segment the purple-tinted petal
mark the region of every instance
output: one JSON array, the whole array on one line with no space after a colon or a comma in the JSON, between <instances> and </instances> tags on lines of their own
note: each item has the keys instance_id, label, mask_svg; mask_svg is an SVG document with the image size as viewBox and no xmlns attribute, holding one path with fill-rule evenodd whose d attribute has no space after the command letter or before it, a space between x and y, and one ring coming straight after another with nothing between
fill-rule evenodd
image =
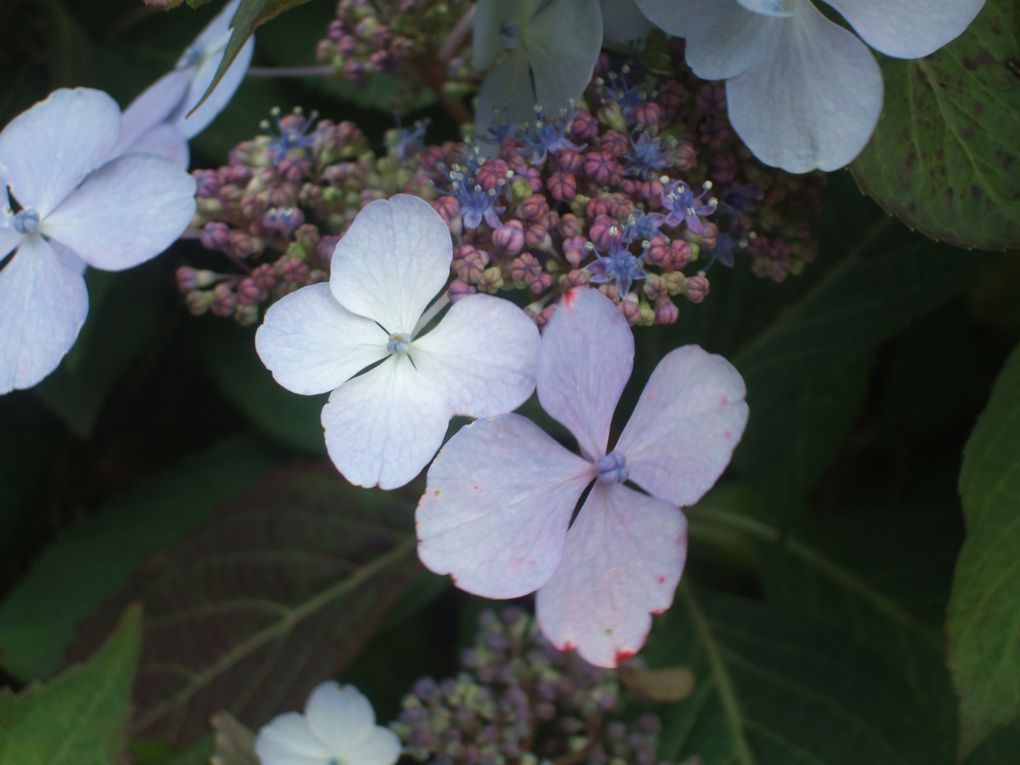
<instances>
[{"instance_id":1,"label":"purple-tinted petal","mask_svg":"<svg viewBox=\"0 0 1020 765\"><path fill-rule=\"evenodd\" d=\"M0 135L0 177L10 186L20 206L34 209L43 219L62 202L83 179L111 156L119 138L121 115L116 102L104 92L83 88L58 90L11 121Z\"/></svg>"},{"instance_id":2,"label":"purple-tinted petal","mask_svg":"<svg viewBox=\"0 0 1020 765\"><path fill-rule=\"evenodd\" d=\"M391 334L410 334L431 299L443 288L449 276L452 257L452 239L447 225L429 203L415 196L399 194L390 199L372 201L362 209L338 244L333 254L330 286L336 299L349 310L378 322Z\"/></svg>"},{"instance_id":3,"label":"purple-tinted petal","mask_svg":"<svg viewBox=\"0 0 1020 765\"><path fill-rule=\"evenodd\" d=\"M581 657L596 666L613 667L633 655L643 646L651 626L651 616L669 608L682 572L686 554L686 519L676 507L618 484L608 485L596 483L568 534L562 561L554 577L539 590L536 601L537 619L544 635L561 650L576 649Z\"/></svg>"},{"instance_id":4,"label":"purple-tinted petal","mask_svg":"<svg viewBox=\"0 0 1020 765\"><path fill-rule=\"evenodd\" d=\"M128 152L141 137L158 125L167 121L174 112L180 109L190 84L190 76L185 72L175 70L165 75L135 98L124 111L120 138L115 154L120 155Z\"/></svg>"},{"instance_id":5,"label":"purple-tinted petal","mask_svg":"<svg viewBox=\"0 0 1020 765\"><path fill-rule=\"evenodd\" d=\"M24 238L24 235L13 229L3 217L4 213L0 209L0 265L2 265L4 258L17 247Z\"/></svg>"},{"instance_id":6,"label":"purple-tinted petal","mask_svg":"<svg viewBox=\"0 0 1020 765\"><path fill-rule=\"evenodd\" d=\"M455 413L475 417L491 416L513 410L530 396L535 387L535 365L539 344L539 333L533 321L518 307L507 300L487 295L470 295L456 302L433 331L413 341L410 355L419 372L445 393Z\"/></svg>"},{"instance_id":7,"label":"purple-tinted petal","mask_svg":"<svg viewBox=\"0 0 1020 765\"><path fill-rule=\"evenodd\" d=\"M728 79L742 73L755 66L766 56L777 26L786 23L786 17L749 12L731 0L707 0L706 6L693 23L687 41L685 54L688 65L703 79Z\"/></svg>"},{"instance_id":8,"label":"purple-tinted petal","mask_svg":"<svg viewBox=\"0 0 1020 765\"><path fill-rule=\"evenodd\" d=\"M982 9L985 0L825 0L828 4L837 9L868 44L887 55L902 58L919 58L934 52L960 35Z\"/></svg>"},{"instance_id":9,"label":"purple-tinted petal","mask_svg":"<svg viewBox=\"0 0 1020 765\"><path fill-rule=\"evenodd\" d=\"M634 350L633 336L625 318L608 298L593 289L581 287L564 294L545 330L539 350L537 369L537 390L541 405L549 414L569 429L577 439L582 453L591 461L605 454L612 417L622 391L632 371Z\"/></svg>"},{"instance_id":10,"label":"purple-tinted petal","mask_svg":"<svg viewBox=\"0 0 1020 765\"><path fill-rule=\"evenodd\" d=\"M186 138L194 137L207 127L228 104L244 80L253 55L254 38L250 38L241 49L229 68L208 98L196 110L195 108L210 85L223 55L223 47L215 55L204 60L195 73L183 107L179 112L174 123Z\"/></svg>"},{"instance_id":11,"label":"purple-tinted petal","mask_svg":"<svg viewBox=\"0 0 1020 765\"><path fill-rule=\"evenodd\" d=\"M442 444L452 412L442 392L434 388L418 373L405 355L395 354L371 370L346 382L334 391L322 412L327 449L333 462L348 481L358 486L392 489L404 485L418 475Z\"/></svg>"},{"instance_id":12,"label":"purple-tinted petal","mask_svg":"<svg viewBox=\"0 0 1020 765\"><path fill-rule=\"evenodd\" d=\"M326 284L317 284L304 287L282 298L269 308L255 338L256 349L262 361L280 385L296 393L310 395L332 391L357 373L388 355L387 345L388 337L375 322L347 311L337 302Z\"/></svg>"},{"instance_id":13,"label":"purple-tinted petal","mask_svg":"<svg viewBox=\"0 0 1020 765\"><path fill-rule=\"evenodd\" d=\"M187 226L195 211L195 181L188 173L171 161L155 156L138 154L120 157L108 163L88 177L44 222L43 233L70 248L93 267L114 271L132 267L159 254L175 241Z\"/></svg>"},{"instance_id":14,"label":"purple-tinted petal","mask_svg":"<svg viewBox=\"0 0 1020 765\"><path fill-rule=\"evenodd\" d=\"M559 565L568 524L579 497L595 474L593 466L562 447L530 421L517 415L509 414L475 422L461 429L442 449L428 471L428 483L416 514L419 556L428 569L440 574L451 574L458 588L486 597L511 598L531 593L547 581Z\"/></svg>"},{"instance_id":15,"label":"purple-tinted petal","mask_svg":"<svg viewBox=\"0 0 1020 765\"><path fill-rule=\"evenodd\" d=\"M686 506L694 504L716 481L728 464L734 449L742 436L748 416L744 382L737 370L723 357L707 353L698 346L688 345L672 351L661 360L651 375L635 409L614 450L625 456L631 480L656 497L676 505Z\"/></svg>"},{"instance_id":16,"label":"purple-tinted petal","mask_svg":"<svg viewBox=\"0 0 1020 765\"><path fill-rule=\"evenodd\" d=\"M54 371L74 343L88 311L88 296L82 276L64 267L48 243L39 236L25 238L14 255L0 271L0 394L33 386Z\"/></svg>"},{"instance_id":17,"label":"purple-tinted petal","mask_svg":"<svg viewBox=\"0 0 1020 765\"><path fill-rule=\"evenodd\" d=\"M190 153L187 140L172 124L162 124L156 126L139 137L124 153L132 153L148 154L168 159L184 169L189 165Z\"/></svg>"}]
</instances>

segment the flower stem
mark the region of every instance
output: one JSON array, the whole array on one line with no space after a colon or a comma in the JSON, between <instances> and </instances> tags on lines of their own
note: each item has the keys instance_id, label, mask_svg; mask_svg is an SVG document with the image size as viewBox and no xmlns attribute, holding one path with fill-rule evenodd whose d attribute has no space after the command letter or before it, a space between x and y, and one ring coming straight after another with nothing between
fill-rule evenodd
<instances>
[{"instance_id":1,"label":"flower stem","mask_svg":"<svg viewBox=\"0 0 1020 765\"><path fill-rule=\"evenodd\" d=\"M289 67L249 67L247 77L266 78L288 78L321 77L333 76L337 71L331 66L325 65L319 66Z\"/></svg>"}]
</instances>

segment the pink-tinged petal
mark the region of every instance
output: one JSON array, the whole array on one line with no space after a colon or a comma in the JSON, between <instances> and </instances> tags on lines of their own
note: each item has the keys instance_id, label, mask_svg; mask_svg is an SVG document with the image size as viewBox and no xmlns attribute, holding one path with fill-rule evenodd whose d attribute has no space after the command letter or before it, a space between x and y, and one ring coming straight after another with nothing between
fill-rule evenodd
<instances>
[{"instance_id":1,"label":"pink-tinged petal","mask_svg":"<svg viewBox=\"0 0 1020 765\"><path fill-rule=\"evenodd\" d=\"M338 244L332 257L330 286L337 300L347 309L378 322L391 334L410 334L431 299L443 288L449 276L452 259L452 239L446 224L429 203L415 196L399 194L390 199L372 201L361 210Z\"/></svg>"},{"instance_id":2,"label":"pink-tinged petal","mask_svg":"<svg viewBox=\"0 0 1020 765\"><path fill-rule=\"evenodd\" d=\"M534 322L518 307L507 300L487 295L470 295L456 302L432 331L413 341L410 355L419 372L445 393L454 413L474 417L487 417L513 410L530 396L535 386L535 366L540 338Z\"/></svg>"},{"instance_id":3,"label":"pink-tinged petal","mask_svg":"<svg viewBox=\"0 0 1020 765\"><path fill-rule=\"evenodd\" d=\"M581 287L572 289L561 299L544 332L539 351L536 376L538 397L543 408L576 436L583 455L593 461L604 455L613 414L622 391L632 371L634 350L633 336L626 320L610 299L593 289Z\"/></svg>"},{"instance_id":4,"label":"pink-tinged petal","mask_svg":"<svg viewBox=\"0 0 1020 765\"><path fill-rule=\"evenodd\" d=\"M654 496L676 505L685 506L693 505L713 486L728 464L745 428L748 415L745 384L737 370L723 357L707 353L698 346L688 345L672 351L661 360L651 375L635 409L614 450L625 457L630 479Z\"/></svg>"},{"instance_id":5,"label":"pink-tinged petal","mask_svg":"<svg viewBox=\"0 0 1020 765\"><path fill-rule=\"evenodd\" d=\"M348 685L341 687L336 682L328 681L317 686L311 694L306 705L305 713L311 731L328 746L333 753L342 758L350 758L350 753L358 743L367 738L375 726L375 715L371 703L355 687Z\"/></svg>"},{"instance_id":6,"label":"pink-tinged petal","mask_svg":"<svg viewBox=\"0 0 1020 765\"><path fill-rule=\"evenodd\" d=\"M306 718L297 712L290 712L276 717L259 730L255 742L255 749L260 761L261 765L326 765L333 755L325 744L312 731Z\"/></svg>"},{"instance_id":7,"label":"pink-tinged petal","mask_svg":"<svg viewBox=\"0 0 1020 765\"><path fill-rule=\"evenodd\" d=\"M118 158L108 163L88 177L43 223L42 233L69 247L91 266L112 271L129 268L160 254L185 230L195 211L195 181L187 172L171 161L156 156L136 154Z\"/></svg>"},{"instance_id":8,"label":"pink-tinged petal","mask_svg":"<svg viewBox=\"0 0 1020 765\"><path fill-rule=\"evenodd\" d=\"M867 43L886 55L902 58L919 58L930 54L958 37L968 26L984 6L984 0L825 0L841 13Z\"/></svg>"},{"instance_id":9,"label":"pink-tinged petal","mask_svg":"<svg viewBox=\"0 0 1020 765\"><path fill-rule=\"evenodd\" d=\"M731 0L711 0L693 24L687 39L685 54L687 63L698 76L704 79L729 79L758 65L766 55L779 25L788 23L785 16L765 15L750 12Z\"/></svg>"},{"instance_id":10,"label":"pink-tinged petal","mask_svg":"<svg viewBox=\"0 0 1020 765\"><path fill-rule=\"evenodd\" d=\"M124 111L120 139L114 154L119 156L128 152L142 136L157 126L167 121L181 106L188 91L191 79L186 72L175 70L165 75L135 98Z\"/></svg>"},{"instance_id":11,"label":"pink-tinged petal","mask_svg":"<svg viewBox=\"0 0 1020 765\"><path fill-rule=\"evenodd\" d=\"M269 308L255 338L255 344L258 355L280 385L295 393L310 395L332 391L360 371L389 355L387 348L388 336L372 321L351 313L338 304L326 283L307 286L285 296Z\"/></svg>"},{"instance_id":12,"label":"pink-tinged petal","mask_svg":"<svg viewBox=\"0 0 1020 765\"><path fill-rule=\"evenodd\" d=\"M207 127L226 107L244 80L252 58L254 47L254 38L250 38L241 49L232 63L209 97L196 110L195 108L212 82L216 71L223 56L224 48L220 48L216 54L205 59L194 73L192 83L183 107L178 114L174 124L187 139L194 137Z\"/></svg>"},{"instance_id":13,"label":"pink-tinged petal","mask_svg":"<svg viewBox=\"0 0 1020 765\"><path fill-rule=\"evenodd\" d=\"M561 650L576 649L581 657L596 666L613 667L641 650L651 626L651 615L661 613L669 607L682 572L686 555L686 520L681 511L671 505L618 484L608 485L596 483L568 534L561 564L552 579L538 591L536 603L537 620L545 636Z\"/></svg>"},{"instance_id":14,"label":"pink-tinged petal","mask_svg":"<svg viewBox=\"0 0 1020 765\"><path fill-rule=\"evenodd\" d=\"M347 749L349 762L361 765L394 765L400 757L402 749L400 738L391 730L381 726L376 726L370 732L367 737L359 741L357 745Z\"/></svg>"},{"instance_id":15,"label":"pink-tinged petal","mask_svg":"<svg viewBox=\"0 0 1020 765\"><path fill-rule=\"evenodd\" d=\"M123 154L149 154L167 159L186 169L189 163L190 153L187 139L172 124L160 124L141 135Z\"/></svg>"},{"instance_id":16,"label":"pink-tinged petal","mask_svg":"<svg viewBox=\"0 0 1020 765\"><path fill-rule=\"evenodd\" d=\"M327 449L332 461L348 481L356 485L370 488L377 485L383 489L393 489L408 483L420 473L441 445L452 413L441 391L435 389L417 372L406 356L398 353L364 374L347 381L334 391L322 413Z\"/></svg>"},{"instance_id":17,"label":"pink-tinged petal","mask_svg":"<svg viewBox=\"0 0 1020 765\"><path fill-rule=\"evenodd\" d=\"M74 343L88 312L88 295L82 276L64 267L48 243L38 235L24 239L14 255L0 271L0 394L33 386L55 370Z\"/></svg>"},{"instance_id":18,"label":"pink-tinged petal","mask_svg":"<svg viewBox=\"0 0 1020 765\"><path fill-rule=\"evenodd\" d=\"M818 169L829 171L845 166L860 153L872 134L882 107L883 85L880 69L867 47L852 33L828 20L809 2L800 2L795 17L774 22L775 33L773 42L760 64L727 82L726 89L730 120L736 131L756 156L764 163L797 173Z\"/></svg>"},{"instance_id":19,"label":"pink-tinged petal","mask_svg":"<svg viewBox=\"0 0 1020 765\"><path fill-rule=\"evenodd\" d=\"M416 513L419 557L428 569L440 574L451 574L458 588L484 597L499 598L519 597L535 591L547 581L559 565L569 520L585 487L595 476L594 466L569 452L527 419L512 413L466 425L444 446L429 469L427 486Z\"/></svg>"},{"instance_id":20,"label":"pink-tinged petal","mask_svg":"<svg viewBox=\"0 0 1020 765\"><path fill-rule=\"evenodd\" d=\"M111 157L118 140L121 127L121 115L117 103L104 92L83 88L58 90L11 121L0 135L0 177L10 186L20 206L35 209L42 219L59 205L85 177Z\"/></svg>"}]
</instances>

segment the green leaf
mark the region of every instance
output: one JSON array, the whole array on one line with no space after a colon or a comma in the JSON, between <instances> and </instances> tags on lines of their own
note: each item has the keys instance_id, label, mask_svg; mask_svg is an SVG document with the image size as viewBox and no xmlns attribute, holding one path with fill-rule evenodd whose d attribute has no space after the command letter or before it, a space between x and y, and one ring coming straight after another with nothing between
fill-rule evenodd
<instances>
[{"instance_id":1,"label":"green leaf","mask_svg":"<svg viewBox=\"0 0 1020 765\"><path fill-rule=\"evenodd\" d=\"M117 592L149 553L176 541L211 515L216 506L261 477L274 462L255 439L233 438L200 453L110 501L96 515L59 535L36 560L35 564L0 605L0 662L8 673L24 680L49 677L62 665L65 649L75 633L77 623Z\"/></svg>"},{"instance_id":2,"label":"green leaf","mask_svg":"<svg viewBox=\"0 0 1020 765\"><path fill-rule=\"evenodd\" d=\"M8 697L0 707L0 762L21 765L107 765L120 761L127 744L126 733L131 713L130 692L141 645L141 610L133 606L123 615L120 624L101 649L86 663L72 667L46 685L34 685L14 699Z\"/></svg>"},{"instance_id":3,"label":"green leaf","mask_svg":"<svg viewBox=\"0 0 1020 765\"><path fill-rule=\"evenodd\" d=\"M988 406L980 418L966 446L959 484L968 532L957 564L946 628L950 643L950 665L955 686L960 696L961 755L969 752L995 729L1020 717L1020 579L1020 346L1008 360L995 385Z\"/></svg>"},{"instance_id":4,"label":"green leaf","mask_svg":"<svg viewBox=\"0 0 1020 765\"><path fill-rule=\"evenodd\" d=\"M223 709L254 729L285 709L301 708L311 688L351 661L418 575L409 496L353 489L329 467L284 470L220 510L212 520L182 543L153 557L122 596L86 625L75 649L83 652L124 601L141 600L152 617L145 624L145 646L134 691L136 735L186 745L207 731L209 717Z\"/></svg>"},{"instance_id":5,"label":"green leaf","mask_svg":"<svg viewBox=\"0 0 1020 765\"><path fill-rule=\"evenodd\" d=\"M651 666L687 665L697 678L691 699L664 708L659 758L673 761L698 755L704 763L737 763L741 765L870 765L930 763L940 762L905 688L870 655L853 648L841 633L793 618L764 603L734 598L713 592L709 598L685 584L680 587L673 608L660 620L644 653Z\"/></svg>"},{"instance_id":6,"label":"green leaf","mask_svg":"<svg viewBox=\"0 0 1020 765\"><path fill-rule=\"evenodd\" d=\"M872 258L853 256L843 259L731 359L747 383L750 416L748 426L733 463L738 472L754 481L775 506L797 508L844 443L861 411L875 352L884 341L963 290L977 274L976 257L948 247L922 243Z\"/></svg>"},{"instance_id":7,"label":"green leaf","mask_svg":"<svg viewBox=\"0 0 1020 765\"><path fill-rule=\"evenodd\" d=\"M927 58L909 61L882 59L885 88L884 108L873 138L852 168L860 187L893 214L929 236L963 246L990 249L1020 249L1020 76L1016 69L1020 54L1020 6L1013 0L990 0L963 36Z\"/></svg>"}]
</instances>

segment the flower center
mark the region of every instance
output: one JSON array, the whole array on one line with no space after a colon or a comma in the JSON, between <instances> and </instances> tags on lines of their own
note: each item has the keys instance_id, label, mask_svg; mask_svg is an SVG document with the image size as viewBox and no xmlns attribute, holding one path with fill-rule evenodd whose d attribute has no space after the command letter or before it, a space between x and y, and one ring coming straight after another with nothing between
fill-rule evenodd
<instances>
[{"instance_id":1,"label":"flower center","mask_svg":"<svg viewBox=\"0 0 1020 765\"><path fill-rule=\"evenodd\" d=\"M519 29L517 24L511 20L505 20L500 27L500 42L504 49L508 51L513 50L517 44L519 36Z\"/></svg>"},{"instance_id":2,"label":"flower center","mask_svg":"<svg viewBox=\"0 0 1020 765\"><path fill-rule=\"evenodd\" d=\"M401 333L391 335L387 344L387 351L390 353L397 353L406 354L409 350L411 342L410 336L406 334Z\"/></svg>"},{"instance_id":3,"label":"flower center","mask_svg":"<svg viewBox=\"0 0 1020 765\"><path fill-rule=\"evenodd\" d=\"M13 220L13 226L16 231L25 235L31 235L37 233L39 228L40 218L37 212L32 209L23 209L14 215Z\"/></svg>"},{"instance_id":4,"label":"flower center","mask_svg":"<svg viewBox=\"0 0 1020 765\"><path fill-rule=\"evenodd\" d=\"M623 455L613 451L599 459L596 465L598 472L598 481L605 484L623 483L629 477L629 470L626 466L626 461Z\"/></svg>"}]
</instances>

